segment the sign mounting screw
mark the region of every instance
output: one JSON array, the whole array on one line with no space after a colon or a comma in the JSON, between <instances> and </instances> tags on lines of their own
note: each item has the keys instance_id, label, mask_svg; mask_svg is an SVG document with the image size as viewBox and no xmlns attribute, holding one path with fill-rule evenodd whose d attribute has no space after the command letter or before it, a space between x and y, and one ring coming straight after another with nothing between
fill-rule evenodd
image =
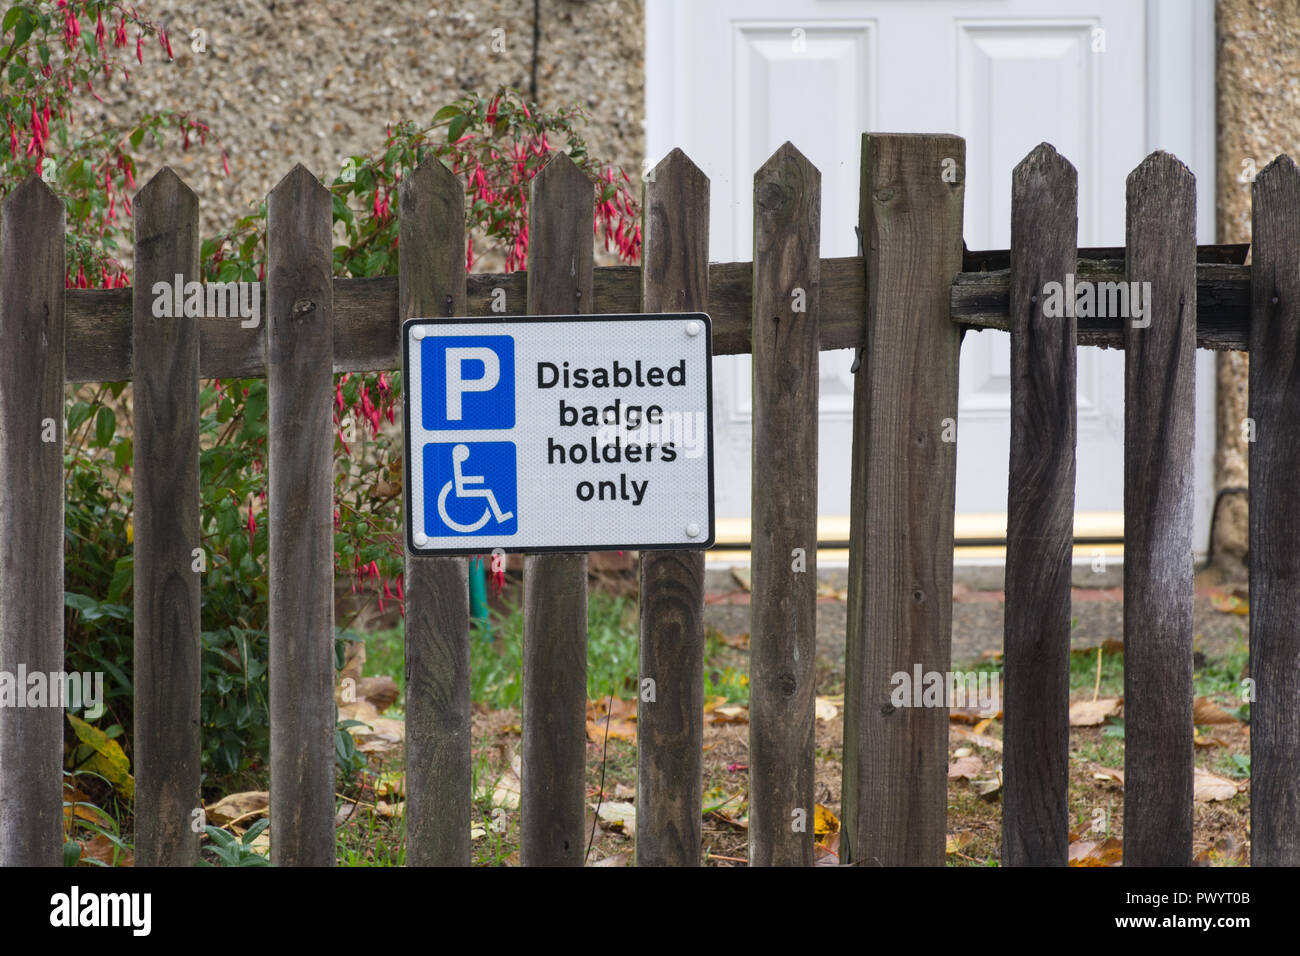
<instances>
[{"instance_id":1,"label":"sign mounting screw","mask_svg":"<svg viewBox=\"0 0 1300 956\"><path fill-rule=\"evenodd\" d=\"M691 523L687 525L685 530L688 537L694 538L699 536L701 530L698 524L694 523Z\"/></svg>"},{"instance_id":2,"label":"sign mounting screw","mask_svg":"<svg viewBox=\"0 0 1300 956\"><path fill-rule=\"evenodd\" d=\"M691 337L697 336L701 330L700 324L695 321L687 322L685 329L687 335Z\"/></svg>"},{"instance_id":3,"label":"sign mounting screw","mask_svg":"<svg viewBox=\"0 0 1300 956\"><path fill-rule=\"evenodd\" d=\"M427 332L427 327L418 325L411 328L411 332L412 338L418 341L424 338Z\"/></svg>"},{"instance_id":4,"label":"sign mounting screw","mask_svg":"<svg viewBox=\"0 0 1300 956\"><path fill-rule=\"evenodd\" d=\"M425 547L429 542L428 536L421 532L416 532L413 536L414 543L419 547Z\"/></svg>"}]
</instances>

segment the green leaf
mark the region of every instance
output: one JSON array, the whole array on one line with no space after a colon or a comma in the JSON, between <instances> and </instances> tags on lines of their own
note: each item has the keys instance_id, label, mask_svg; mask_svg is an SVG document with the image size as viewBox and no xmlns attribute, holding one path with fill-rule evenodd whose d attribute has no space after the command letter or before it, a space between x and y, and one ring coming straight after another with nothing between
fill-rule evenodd
<instances>
[{"instance_id":1,"label":"green leaf","mask_svg":"<svg viewBox=\"0 0 1300 956\"><path fill-rule=\"evenodd\" d=\"M68 415L68 429L70 433L76 430L89 418L91 411L91 406L86 401L77 401L70 407Z\"/></svg>"},{"instance_id":2,"label":"green leaf","mask_svg":"<svg viewBox=\"0 0 1300 956\"><path fill-rule=\"evenodd\" d=\"M460 138L471 121L472 117L467 114L460 114L451 122L448 128L448 135L447 139L448 143L454 143Z\"/></svg>"},{"instance_id":3,"label":"green leaf","mask_svg":"<svg viewBox=\"0 0 1300 956\"><path fill-rule=\"evenodd\" d=\"M14 41L10 48L10 55L27 42L37 24L37 18L29 11L23 8L14 29ZM41 44L40 49L43 61L48 62L48 48Z\"/></svg>"},{"instance_id":4,"label":"green leaf","mask_svg":"<svg viewBox=\"0 0 1300 956\"><path fill-rule=\"evenodd\" d=\"M100 408L96 418L96 433L95 444L100 447L107 447L111 441L115 432L116 424L115 414L111 408L105 406Z\"/></svg>"},{"instance_id":5,"label":"green leaf","mask_svg":"<svg viewBox=\"0 0 1300 956\"><path fill-rule=\"evenodd\" d=\"M257 821L247 829L240 841L246 846L251 845L258 835L264 831L269 825L271 821L267 818L262 818Z\"/></svg>"},{"instance_id":6,"label":"green leaf","mask_svg":"<svg viewBox=\"0 0 1300 956\"><path fill-rule=\"evenodd\" d=\"M461 107L455 104L450 104L439 109L434 115L432 122L434 124L450 119L453 117L461 115L463 111Z\"/></svg>"},{"instance_id":7,"label":"green leaf","mask_svg":"<svg viewBox=\"0 0 1300 956\"><path fill-rule=\"evenodd\" d=\"M64 867L75 867L80 860L81 852L81 845L76 841L70 840L63 845L62 859Z\"/></svg>"}]
</instances>

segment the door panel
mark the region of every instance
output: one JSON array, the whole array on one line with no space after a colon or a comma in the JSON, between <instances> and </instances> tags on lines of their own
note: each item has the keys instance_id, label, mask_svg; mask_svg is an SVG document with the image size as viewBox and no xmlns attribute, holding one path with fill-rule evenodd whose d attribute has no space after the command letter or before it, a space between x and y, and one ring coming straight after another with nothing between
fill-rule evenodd
<instances>
[{"instance_id":1,"label":"door panel","mask_svg":"<svg viewBox=\"0 0 1300 956\"><path fill-rule=\"evenodd\" d=\"M711 258L717 262L752 259L752 174L788 139L818 167L823 176L821 256L855 255L861 132L957 132L967 139L964 239L971 250L1009 246L1011 171L1039 141L1051 141L1079 170L1079 245L1124 245L1125 178L1147 153L1148 56L1147 5L1133 0L927 0L650 0L647 7L647 146L652 163L674 146L681 146L712 180ZM1004 333L967 333L961 350L957 512L987 528L1005 514L1009 432L1009 342ZM1089 347L1078 350L1078 511L1122 514L1123 438L1123 354ZM746 518L750 504L752 393L747 356L716 359L716 461L718 518ZM822 352L818 507L823 517L848 515L850 490L852 353Z\"/></svg>"}]
</instances>

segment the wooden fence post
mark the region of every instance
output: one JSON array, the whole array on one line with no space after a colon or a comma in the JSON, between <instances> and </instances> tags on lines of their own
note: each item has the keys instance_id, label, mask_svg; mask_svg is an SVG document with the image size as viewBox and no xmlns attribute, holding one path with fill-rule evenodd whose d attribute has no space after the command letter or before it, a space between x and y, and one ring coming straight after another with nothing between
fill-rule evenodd
<instances>
[{"instance_id":1,"label":"wooden fence post","mask_svg":"<svg viewBox=\"0 0 1300 956\"><path fill-rule=\"evenodd\" d=\"M640 618L639 679L655 681L655 702L639 701L637 714L638 744L636 865L640 866L699 866L702 838L703 671L705 642L703 616L704 553L700 551L647 551L640 556ZM644 312L704 312L708 296L708 248L709 180L683 152L676 148L653 169L646 186L643 206L644 238L642 276Z\"/></svg>"},{"instance_id":2,"label":"wooden fence post","mask_svg":"<svg viewBox=\"0 0 1300 956\"><path fill-rule=\"evenodd\" d=\"M333 494L333 375L332 200L329 192L303 165L297 165L268 196L267 346L268 420L269 601L272 859L278 865L331 866L335 863L334 782L335 778Z\"/></svg>"},{"instance_id":3,"label":"wooden fence post","mask_svg":"<svg viewBox=\"0 0 1300 956\"><path fill-rule=\"evenodd\" d=\"M1077 258L1077 172L1046 142L1029 154L1013 172L1011 240L1011 429L1005 581L1003 865L1066 865L1068 856L1069 681L1076 436L1076 322L1073 298L1064 302L1064 314L1046 315L1048 283L1058 283L1058 305L1062 304L1067 274L1074 274Z\"/></svg>"},{"instance_id":4,"label":"wooden fence post","mask_svg":"<svg viewBox=\"0 0 1300 956\"><path fill-rule=\"evenodd\" d=\"M1157 150L1130 173L1127 182L1127 274L1130 309L1125 324L1125 534L1124 560L1125 708L1124 864L1145 866L1189 865L1192 861L1193 811L1193 468L1196 302L1195 182L1192 173L1173 156ZM1145 314L1138 319L1133 299L1135 287L1145 303Z\"/></svg>"},{"instance_id":5,"label":"wooden fence post","mask_svg":"<svg viewBox=\"0 0 1300 956\"><path fill-rule=\"evenodd\" d=\"M867 342L855 383L849 598L847 625L842 861L868 865L945 864L948 707L895 706L895 673L910 681L916 670L946 674L950 665L959 331L949 318L950 284L961 267L965 142L954 135L866 134L863 139L860 218L866 270Z\"/></svg>"},{"instance_id":6,"label":"wooden fence post","mask_svg":"<svg viewBox=\"0 0 1300 956\"><path fill-rule=\"evenodd\" d=\"M1251 709L1251 864L1259 866L1300 866L1300 667L1300 590L1300 501L1296 494L1296 479L1300 472L1300 445L1294 437L1300 414L1300 269L1300 172L1290 157L1283 154L1258 174L1252 188L1253 220L1252 236L1249 416L1255 433L1249 450L1250 672L1255 692Z\"/></svg>"},{"instance_id":7,"label":"wooden fence post","mask_svg":"<svg viewBox=\"0 0 1300 956\"><path fill-rule=\"evenodd\" d=\"M469 866L471 859L472 796L469 591L467 560L461 557L419 556L407 552L404 565L407 723L407 864L418 866ZM429 157L399 186L399 307L401 319L464 315L466 308L466 240L464 228L464 190L457 177L436 157ZM410 483L405 483L405 506L409 508Z\"/></svg>"},{"instance_id":8,"label":"wooden fence post","mask_svg":"<svg viewBox=\"0 0 1300 956\"><path fill-rule=\"evenodd\" d=\"M585 854L587 639L587 554L547 554L526 556L524 581L523 740L521 787L521 864L582 866ZM593 255L594 185L566 154L558 153L536 176L531 185L528 285L528 315L591 314L593 298Z\"/></svg>"},{"instance_id":9,"label":"wooden fence post","mask_svg":"<svg viewBox=\"0 0 1300 956\"><path fill-rule=\"evenodd\" d=\"M19 671L57 675L64 670L64 339L65 215L62 201L34 173L6 196L0 209L0 337L0 666L14 676L18 694L27 695L28 683L16 677ZM36 706L0 707L0 866L60 866L63 841L62 774L64 707L52 698Z\"/></svg>"},{"instance_id":10,"label":"wooden fence post","mask_svg":"<svg viewBox=\"0 0 1300 956\"><path fill-rule=\"evenodd\" d=\"M788 141L757 172L754 179L753 390L752 591L750 745L750 865L809 865L813 864L815 674L820 263L819 259L821 173Z\"/></svg>"},{"instance_id":11,"label":"wooden fence post","mask_svg":"<svg viewBox=\"0 0 1300 956\"><path fill-rule=\"evenodd\" d=\"M200 589L207 558L201 548L199 478L199 339L197 319L175 308L184 295L175 285L199 280L198 199L170 168L164 167L138 192L135 214L135 267L132 326L134 447L134 663L136 864L140 866L192 865L198 858L199 834L192 826L199 803L201 748L200 707ZM173 300L166 310L164 296Z\"/></svg>"}]
</instances>

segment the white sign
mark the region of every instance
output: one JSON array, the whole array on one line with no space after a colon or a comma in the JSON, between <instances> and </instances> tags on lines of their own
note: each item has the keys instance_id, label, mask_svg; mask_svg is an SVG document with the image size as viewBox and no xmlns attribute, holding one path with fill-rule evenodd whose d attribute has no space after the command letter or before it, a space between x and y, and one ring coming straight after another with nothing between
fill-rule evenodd
<instances>
[{"instance_id":1,"label":"white sign","mask_svg":"<svg viewBox=\"0 0 1300 956\"><path fill-rule=\"evenodd\" d=\"M403 326L403 360L407 547L415 554L479 554L492 551L523 552L708 548L714 541L710 321L705 314L526 317L497 321L457 318L408 320Z\"/></svg>"}]
</instances>

